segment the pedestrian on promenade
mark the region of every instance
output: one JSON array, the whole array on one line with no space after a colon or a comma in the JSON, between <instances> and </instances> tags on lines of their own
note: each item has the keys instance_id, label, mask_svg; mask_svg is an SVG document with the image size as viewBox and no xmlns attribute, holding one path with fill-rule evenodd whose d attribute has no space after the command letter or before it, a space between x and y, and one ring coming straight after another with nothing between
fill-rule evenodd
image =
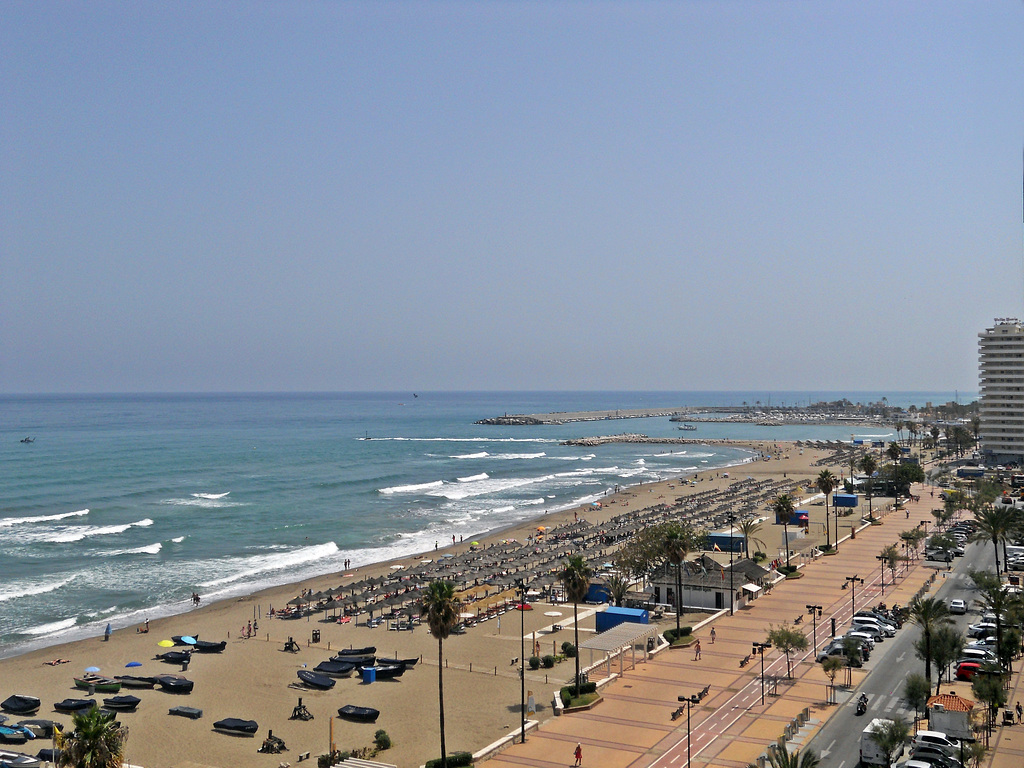
<instances>
[{"instance_id":1,"label":"pedestrian on promenade","mask_svg":"<svg viewBox=\"0 0 1024 768\"><path fill-rule=\"evenodd\" d=\"M716 631L714 627L712 627L710 633L710 638L711 644L714 644L716 639Z\"/></svg>"},{"instance_id":2,"label":"pedestrian on promenade","mask_svg":"<svg viewBox=\"0 0 1024 768\"><path fill-rule=\"evenodd\" d=\"M701 646L699 638L695 644L695 653L694 660L699 660L701 657Z\"/></svg>"},{"instance_id":3,"label":"pedestrian on promenade","mask_svg":"<svg viewBox=\"0 0 1024 768\"><path fill-rule=\"evenodd\" d=\"M1022 716L1024 716L1024 708L1018 700L1015 707L1017 718L1018 725L1022 722Z\"/></svg>"},{"instance_id":4,"label":"pedestrian on promenade","mask_svg":"<svg viewBox=\"0 0 1024 768\"><path fill-rule=\"evenodd\" d=\"M574 755L575 759L575 766L582 766L582 750L581 743L578 743L575 749Z\"/></svg>"}]
</instances>

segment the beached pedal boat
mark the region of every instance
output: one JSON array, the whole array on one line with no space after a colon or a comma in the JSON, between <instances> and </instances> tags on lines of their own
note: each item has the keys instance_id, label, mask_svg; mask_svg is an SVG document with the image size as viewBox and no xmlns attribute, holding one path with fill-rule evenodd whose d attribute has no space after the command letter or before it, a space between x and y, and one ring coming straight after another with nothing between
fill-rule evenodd
<instances>
[{"instance_id":1,"label":"beached pedal boat","mask_svg":"<svg viewBox=\"0 0 1024 768\"><path fill-rule=\"evenodd\" d=\"M157 684L163 691L174 693L190 693L194 687L194 682L179 675L160 675L156 677Z\"/></svg>"},{"instance_id":2,"label":"beached pedal boat","mask_svg":"<svg viewBox=\"0 0 1024 768\"><path fill-rule=\"evenodd\" d=\"M28 740L36 737L27 729L15 726L0 725L0 743L18 745L23 744Z\"/></svg>"},{"instance_id":3,"label":"beached pedal boat","mask_svg":"<svg viewBox=\"0 0 1024 768\"><path fill-rule=\"evenodd\" d=\"M306 670L298 670L297 675L304 684L310 687L322 690L327 690L333 688L335 684L335 680L331 677Z\"/></svg>"},{"instance_id":4,"label":"beached pedal boat","mask_svg":"<svg viewBox=\"0 0 1024 768\"><path fill-rule=\"evenodd\" d=\"M375 664L376 658L373 654L351 655L346 655L336 654L330 658L330 662L346 663L350 663L356 666L371 666Z\"/></svg>"},{"instance_id":5,"label":"beached pedal boat","mask_svg":"<svg viewBox=\"0 0 1024 768\"><path fill-rule=\"evenodd\" d=\"M121 682L123 688L138 689L151 689L156 685L157 681L155 677L123 675L114 677Z\"/></svg>"},{"instance_id":6,"label":"beached pedal boat","mask_svg":"<svg viewBox=\"0 0 1024 768\"><path fill-rule=\"evenodd\" d=\"M336 654L339 656L362 656L375 654L377 650L375 646L368 646L370 647L343 649L339 649Z\"/></svg>"},{"instance_id":7,"label":"beached pedal boat","mask_svg":"<svg viewBox=\"0 0 1024 768\"><path fill-rule=\"evenodd\" d=\"M97 706L97 702L92 699L78 699L68 698L56 703L52 706L56 711L64 713L71 713L80 712Z\"/></svg>"},{"instance_id":8,"label":"beached pedal boat","mask_svg":"<svg viewBox=\"0 0 1024 768\"><path fill-rule=\"evenodd\" d=\"M187 662L191 660L192 650L187 651L170 651L157 655L156 658L165 662L179 664Z\"/></svg>"},{"instance_id":9,"label":"beached pedal boat","mask_svg":"<svg viewBox=\"0 0 1024 768\"><path fill-rule=\"evenodd\" d=\"M214 722L214 728L219 731L235 734L251 736L255 734L258 729L258 725L257 721L234 718L227 718Z\"/></svg>"},{"instance_id":10,"label":"beached pedal boat","mask_svg":"<svg viewBox=\"0 0 1024 768\"><path fill-rule=\"evenodd\" d=\"M40 699L32 696L20 694L15 694L10 696L2 702L0 702L0 709L11 714L22 715L27 715L36 712L40 707Z\"/></svg>"},{"instance_id":11,"label":"beached pedal boat","mask_svg":"<svg viewBox=\"0 0 1024 768\"><path fill-rule=\"evenodd\" d=\"M218 653L223 651L226 647L226 641L215 642L209 641L197 640L193 647L197 652L204 653Z\"/></svg>"},{"instance_id":12,"label":"beached pedal boat","mask_svg":"<svg viewBox=\"0 0 1024 768\"><path fill-rule=\"evenodd\" d=\"M379 666L387 666L400 665L407 669L411 668L417 664L420 658L418 657L403 659L398 659L382 658L378 657L375 662Z\"/></svg>"},{"instance_id":13,"label":"beached pedal boat","mask_svg":"<svg viewBox=\"0 0 1024 768\"><path fill-rule=\"evenodd\" d=\"M39 750L36 757L45 763L48 763L56 765L60 757L60 750L52 748L46 748Z\"/></svg>"},{"instance_id":14,"label":"beached pedal boat","mask_svg":"<svg viewBox=\"0 0 1024 768\"><path fill-rule=\"evenodd\" d=\"M42 765L42 759L29 755L0 749L0 768L40 768Z\"/></svg>"},{"instance_id":15,"label":"beached pedal boat","mask_svg":"<svg viewBox=\"0 0 1024 768\"><path fill-rule=\"evenodd\" d=\"M316 673L333 677L347 677L351 675L356 666L355 664L347 662L324 661L317 665L313 671Z\"/></svg>"},{"instance_id":16,"label":"beached pedal boat","mask_svg":"<svg viewBox=\"0 0 1024 768\"><path fill-rule=\"evenodd\" d=\"M169 709L169 714L188 718L189 719L198 719L202 717L203 711L202 709L184 706L177 706Z\"/></svg>"},{"instance_id":17,"label":"beached pedal boat","mask_svg":"<svg viewBox=\"0 0 1024 768\"><path fill-rule=\"evenodd\" d=\"M80 677L74 677L75 687L85 690L91 689L98 692L109 693L116 693L120 691L122 685L121 681L114 678L91 674Z\"/></svg>"},{"instance_id":18,"label":"beached pedal boat","mask_svg":"<svg viewBox=\"0 0 1024 768\"><path fill-rule=\"evenodd\" d=\"M379 710L368 707L363 707L352 705L347 705L338 709L339 716L346 719L359 722L372 723L376 721L380 714Z\"/></svg>"},{"instance_id":19,"label":"beached pedal boat","mask_svg":"<svg viewBox=\"0 0 1024 768\"><path fill-rule=\"evenodd\" d=\"M55 732L62 729L61 724L47 719L31 719L18 721L18 725L27 728L33 732L37 738L42 738L49 739L53 737Z\"/></svg>"},{"instance_id":20,"label":"beached pedal boat","mask_svg":"<svg viewBox=\"0 0 1024 768\"><path fill-rule=\"evenodd\" d=\"M124 711L135 711L141 701L138 697L131 695L125 695L108 698L103 698L103 706L111 710Z\"/></svg>"},{"instance_id":21,"label":"beached pedal boat","mask_svg":"<svg viewBox=\"0 0 1024 768\"><path fill-rule=\"evenodd\" d=\"M194 646L197 640L194 635L187 635L185 636L172 636L171 639L175 646ZM184 640L187 636L190 640Z\"/></svg>"}]
</instances>

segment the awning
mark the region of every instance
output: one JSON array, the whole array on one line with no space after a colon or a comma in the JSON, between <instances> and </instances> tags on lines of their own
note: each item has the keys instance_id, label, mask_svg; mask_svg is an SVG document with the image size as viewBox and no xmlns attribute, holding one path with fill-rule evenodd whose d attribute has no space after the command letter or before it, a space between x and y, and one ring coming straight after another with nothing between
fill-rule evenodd
<instances>
[{"instance_id":1,"label":"awning","mask_svg":"<svg viewBox=\"0 0 1024 768\"><path fill-rule=\"evenodd\" d=\"M755 594L760 591L761 591L761 587L751 583L749 583L742 586L741 589Z\"/></svg>"}]
</instances>

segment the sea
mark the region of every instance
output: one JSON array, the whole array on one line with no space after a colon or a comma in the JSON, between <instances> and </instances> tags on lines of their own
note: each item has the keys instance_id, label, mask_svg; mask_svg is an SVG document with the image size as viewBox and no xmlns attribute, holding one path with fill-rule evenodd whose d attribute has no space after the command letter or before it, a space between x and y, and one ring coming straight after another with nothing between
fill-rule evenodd
<instances>
[{"instance_id":1,"label":"sea","mask_svg":"<svg viewBox=\"0 0 1024 768\"><path fill-rule=\"evenodd\" d=\"M892 429L707 423L683 433L666 417L530 426L481 426L474 421L504 414L751 404L796 405L839 398L902 405L949 402L952 392L587 392L383 392L373 393L59 395L0 396L0 657L101 633L108 623L117 628L189 610L192 592L210 602L322 574L340 574L347 559L353 567L431 550L456 538L467 541L521 521L600 499L614 488L746 463L751 454L734 447L618 444L584 448L561 445L571 438L629 432L653 436L745 440L850 439L890 437Z\"/></svg>"}]
</instances>

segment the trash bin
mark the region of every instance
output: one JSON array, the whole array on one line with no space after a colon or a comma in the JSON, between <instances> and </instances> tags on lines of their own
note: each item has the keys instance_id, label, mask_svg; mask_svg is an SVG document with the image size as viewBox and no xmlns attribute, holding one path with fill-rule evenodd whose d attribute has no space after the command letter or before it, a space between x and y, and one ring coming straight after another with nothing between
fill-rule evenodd
<instances>
[{"instance_id":1,"label":"trash bin","mask_svg":"<svg viewBox=\"0 0 1024 768\"><path fill-rule=\"evenodd\" d=\"M321 635L321 631L318 629L314 629L312 632L312 638L311 642L314 644L320 643Z\"/></svg>"},{"instance_id":2,"label":"trash bin","mask_svg":"<svg viewBox=\"0 0 1024 768\"><path fill-rule=\"evenodd\" d=\"M365 667L362 669L363 677L363 682L368 684L376 681L376 667Z\"/></svg>"}]
</instances>

